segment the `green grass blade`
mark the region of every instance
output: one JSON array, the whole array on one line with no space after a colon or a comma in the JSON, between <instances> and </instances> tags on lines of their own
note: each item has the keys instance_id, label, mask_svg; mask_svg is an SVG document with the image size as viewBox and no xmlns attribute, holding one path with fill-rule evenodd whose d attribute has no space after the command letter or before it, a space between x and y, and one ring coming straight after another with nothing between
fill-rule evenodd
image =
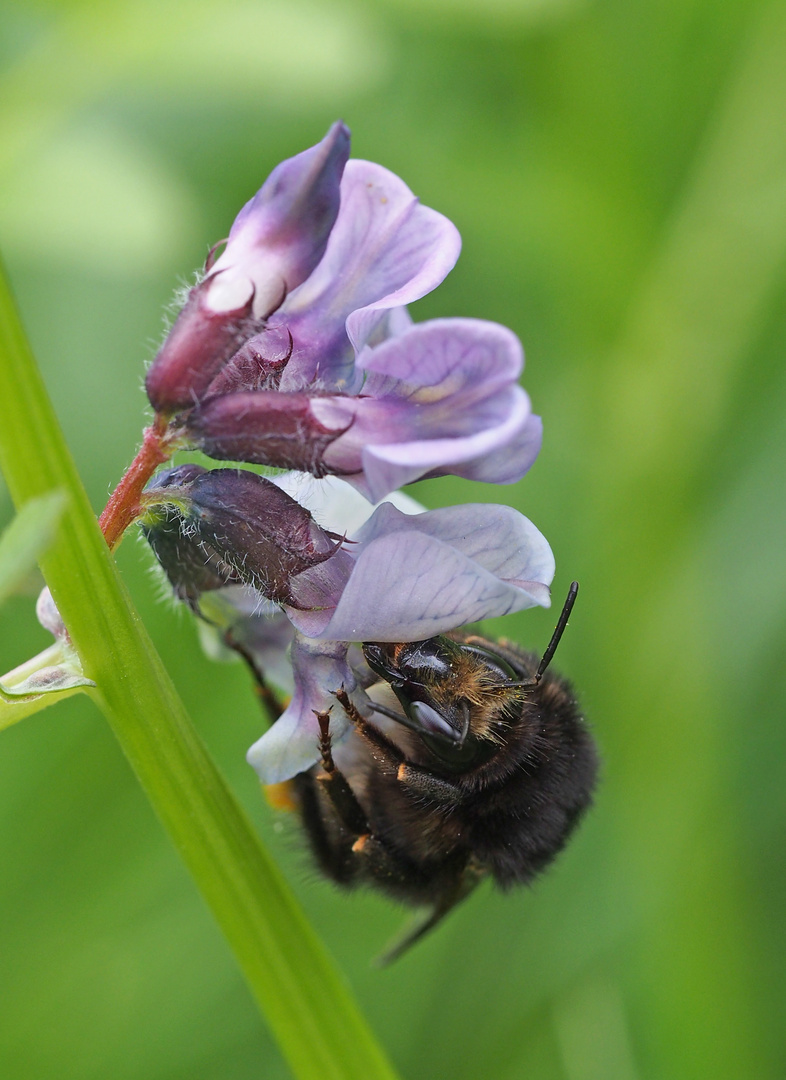
<instances>
[{"instance_id":1,"label":"green grass blade","mask_svg":"<svg viewBox=\"0 0 786 1080\"><path fill-rule=\"evenodd\" d=\"M4 602L7 598L26 577L35 564L39 556L51 545L55 538L57 524L64 510L66 499L61 491L53 491L25 503L15 518L0 536L0 604Z\"/></svg>"},{"instance_id":2,"label":"green grass blade","mask_svg":"<svg viewBox=\"0 0 786 1080\"><path fill-rule=\"evenodd\" d=\"M225 934L296 1077L371 1080L395 1075L359 1012L345 984L200 741L116 571L55 418L4 278L0 283L0 465L16 506L56 488L68 494L68 505L59 528L57 541L39 561L84 666L85 674L98 684L91 695L105 714L149 798Z\"/></svg>"}]
</instances>

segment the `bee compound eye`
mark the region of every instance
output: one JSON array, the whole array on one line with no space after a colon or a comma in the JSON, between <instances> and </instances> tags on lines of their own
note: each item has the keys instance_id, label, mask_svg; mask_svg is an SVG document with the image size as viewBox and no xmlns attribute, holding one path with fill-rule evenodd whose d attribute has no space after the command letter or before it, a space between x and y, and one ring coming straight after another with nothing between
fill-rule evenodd
<instances>
[{"instance_id":1,"label":"bee compound eye","mask_svg":"<svg viewBox=\"0 0 786 1080\"><path fill-rule=\"evenodd\" d=\"M434 638L419 642L415 642L405 647L401 652L398 659L398 665L402 675L409 681L417 683L448 677L451 673L455 650L449 647L443 638Z\"/></svg>"},{"instance_id":2,"label":"bee compound eye","mask_svg":"<svg viewBox=\"0 0 786 1080\"><path fill-rule=\"evenodd\" d=\"M362 649L365 659L369 662L376 664L380 664L383 660L383 651L382 647L374 643L366 642L362 644Z\"/></svg>"},{"instance_id":3,"label":"bee compound eye","mask_svg":"<svg viewBox=\"0 0 786 1080\"><path fill-rule=\"evenodd\" d=\"M397 675L396 667L392 662L389 653L389 647L374 643L363 643L362 648L364 657L368 665L374 673L391 683Z\"/></svg>"},{"instance_id":4,"label":"bee compound eye","mask_svg":"<svg viewBox=\"0 0 786 1080\"><path fill-rule=\"evenodd\" d=\"M436 709L422 701L413 701L406 708L407 714L419 730L450 745L455 745L461 741L461 733Z\"/></svg>"},{"instance_id":5,"label":"bee compound eye","mask_svg":"<svg viewBox=\"0 0 786 1080\"><path fill-rule=\"evenodd\" d=\"M521 672L517 672L499 653L494 651L489 647L476 644L466 644L462 646L464 652L477 658L488 671L500 677L503 682L516 680L521 678Z\"/></svg>"}]
</instances>

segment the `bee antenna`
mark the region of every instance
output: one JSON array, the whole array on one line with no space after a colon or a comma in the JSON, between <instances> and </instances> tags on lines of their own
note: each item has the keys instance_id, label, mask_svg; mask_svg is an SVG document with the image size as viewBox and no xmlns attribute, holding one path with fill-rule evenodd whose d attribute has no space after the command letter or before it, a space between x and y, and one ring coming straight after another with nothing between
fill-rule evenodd
<instances>
[{"instance_id":1,"label":"bee antenna","mask_svg":"<svg viewBox=\"0 0 786 1080\"><path fill-rule=\"evenodd\" d=\"M568 593L556 626L550 641L544 653L534 677L525 682L503 684L510 688L516 687L525 688L537 686L553 658L569 620L578 592L579 586L577 581L572 581Z\"/></svg>"},{"instance_id":2,"label":"bee antenna","mask_svg":"<svg viewBox=\"0 0 786 1080\"><path fill-rule=\"evenodd\" d=\"M579 586L577 581L572 581L564 604L552 637L544 653L534 678L535 683L539 682L551 662L564 632L577 597Z\"/></svg>"}]
</instances>

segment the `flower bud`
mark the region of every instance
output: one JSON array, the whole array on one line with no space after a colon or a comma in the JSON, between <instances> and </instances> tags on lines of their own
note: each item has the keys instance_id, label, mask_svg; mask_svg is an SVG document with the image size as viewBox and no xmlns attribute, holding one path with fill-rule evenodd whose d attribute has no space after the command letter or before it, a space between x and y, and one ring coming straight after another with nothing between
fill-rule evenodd
<instances>
[{"instance_id":1,"label":"flower bud","mask_svg":"<svg viewBox=\"0 0 786 1080\"><path fill-rule=\"evenodd\" d=\"M185 465L160 474L146 489L148 511L142 523L149 541L179 596L196 606L200 593L239 582L253 586L267 599L299 608L305 603L294 581L301 572L320 566L333 556L340 556L341 538L323 531L304 508L272 482L247 471L228 469L208 471L196 465ZM307 588L309 598L319 594L321 580L318 574L316 583L309 578Z\"/></svg>"},{"instance_id":2,"label":"flower bud","mask_svg":"<svg viewBox=\"0 0 786 1080\"><path fill-rule=\"evenodd\" d=\"M155 410L168 414L191 405L203 395L213 378L243 344L262 327L263 320L280 306L286 296L309 276L323 256L339 208L341 176L349 154L349 131L338 121L319 144L278 165L258 193L241 210L231 228L226 248L202 282L194 287L147 375L146 389Z\"/></svg>"},{"instance_id":3,"label":"flower bud","mask_svg":"<svg viewBox=\"0 0 786 1080\"><path fill-rule=\"evenodd\" d=\"M245 392L212 398L190 412L186 420L186 429L195 446L211 457L221 460L242 461L307 472L319 477L328 472L321 466L325 450L346 428L346 423L329 429L313 416L310 394L304 393L282 393L274 391Z\"/></svg>"},{"instance_id":4,"label":"flower bud","mask_svg":"<svg viewBox=\"0 0 786 1080\"><path fill-rule=\"evenodd\" d=\"M211 310L209 297L216 294L222 283L220 277L213 275L192 288L185 303L146 377L146 390L150 401L157 412L170 413L189 406L204 393L213 377L234 354L245 340L254 333L257 323L252 314L254 291L252 286L243 294L233 299L231 308L220 311Z\"/></svg>"},{"instance_id":5,"label":"flower bud","mask_svg":"<svg viewBox=\"0 0 786 1080\"><path fill-rule=\"evenodd\" d=\"M187 464L159 473L146 487L148 508L141 520L142 529L159 563L167 575L177 598L196 610L202 594L240 582L239 576L204 539L196 537L193 528L189 527L187 514L189 485L207 471L197 464ZM158 492L170 494L174 502L158 501Z\"/></svg>"}]
</instances>

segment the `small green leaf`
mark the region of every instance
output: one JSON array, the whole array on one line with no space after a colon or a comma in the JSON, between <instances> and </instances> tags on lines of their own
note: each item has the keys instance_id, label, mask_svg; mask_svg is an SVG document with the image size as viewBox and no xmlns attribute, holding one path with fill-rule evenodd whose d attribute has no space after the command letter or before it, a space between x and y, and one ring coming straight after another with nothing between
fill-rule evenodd
<instances>
[{"instance_id":1,"label":"small green leaf","mask_svg":"<svg viewBox=\"0 0 786 1080\"><path fill-rule=\"evenodd\" d=\"M65 508L67 500L64 491L54 490L26 502L17 515L0 537L0 604L25 580L41 554L47 550L54 541L58 524Z\"/></svg>"},{"instance_id":2,"label":"small green leaf","mask_svg":"<svg viewBox=\"0 0 786 1080\"><path fill-rule=\"evenodd\" d=\"M73 651L62 642L58 642L3 676L0 682L0 731L11 726L53 704L95 685L83 676L78 660Z\"/></svg>"},{"instance_id":3,"label":"small green leaf","mask_svg":"<svg viewBox=\"0 0 786 1080\"><path fill-rule=\"evenodd\" d=\"M0 692L0 732L12 726L44 709L78 693L84 692L85 687L77 686L70 689L65 689L56 694L38 693L25 698L11 698Z\"/></svg>"},{"instance_id":4,"label":"small green leaf","mask_svg":"<svg viewBox=\"0 0 786 1080\"><path fill-rule=\"evenodd\" d=\"M68 665L64 664L42 668L20 683L10 686L0 681L0 695L7 699L20 698L29 698L37 695L58 693L72 688L97 685L92 681L88 679Z\"/></svg>"}]
</instances>

